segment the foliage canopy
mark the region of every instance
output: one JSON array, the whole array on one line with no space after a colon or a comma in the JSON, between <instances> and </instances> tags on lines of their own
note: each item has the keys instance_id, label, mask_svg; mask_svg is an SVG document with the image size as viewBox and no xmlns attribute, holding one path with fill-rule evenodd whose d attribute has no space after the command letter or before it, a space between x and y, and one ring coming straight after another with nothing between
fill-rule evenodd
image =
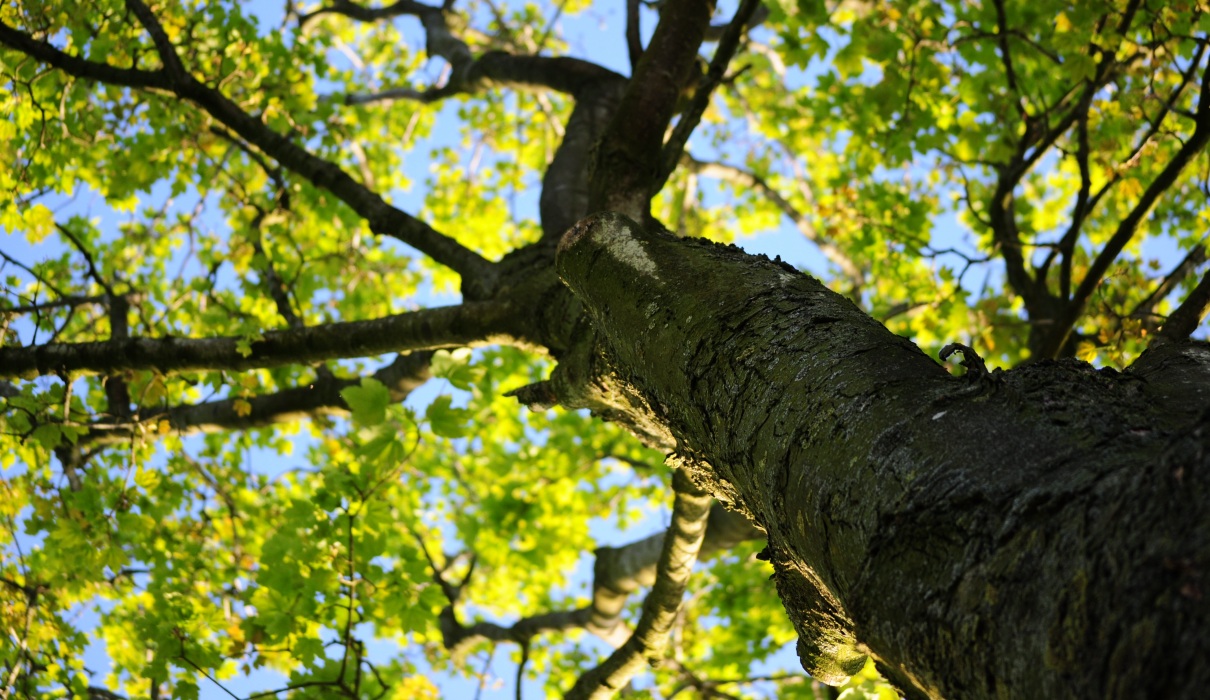
<instances>
[{"instance_id":1,"label":"foliage canopy","mask_svg":"<svg viewBox=\"0 0 1210 700\"><path fill-rule=\"evenodd\" d=\"M598 537L627 543L671 503L671 476L659 452L584 412L522 408L510 393L541 381L568 346L546 324L545 298L526 291L551 281L551 245L589 207L589 172L611 168L608 123L644 85L623 77L666 55L650 28L694 2L393 3L269 3L22 0L0 6L0 193L2 292L0 296L0 505L1 697L217 697L219 685L292 697L428 697L452 677L484 678L497 646L551 694L567 690L617 636L616 616L601 623L589 579ZM674 130L617 124L654 139L668 179L655 178L650 215L673 232L781 252L933 355L951 341L976 348L995 367L1066 355L1124 368L1156 337L1188 338L1210 303L1210 283L1199 281L1210 217L1210 84L1206 55L1210 5L1192 0L889 2L766 1L718 7L695 70L679 78ZM794 639L751 533L698 567L661 667L639 685L655 695L814 697L827 691L791 671L781 650ZM893 697L871 670L851 681L846 697ZM625 624L635 624L641 601L623 586Z\"/></svg>"}]
</instances>

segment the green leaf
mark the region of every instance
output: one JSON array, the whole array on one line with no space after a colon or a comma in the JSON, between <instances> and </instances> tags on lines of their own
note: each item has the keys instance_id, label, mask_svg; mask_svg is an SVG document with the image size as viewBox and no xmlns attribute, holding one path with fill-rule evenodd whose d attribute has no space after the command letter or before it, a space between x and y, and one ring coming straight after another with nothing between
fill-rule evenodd
<instances>
[{"instance_id":1,"label":"green leaf","mask_svg":"<svg viewBox=\"0 0 1210 700\"><path fill-rule=\"evenodd\" d=\"M139 487L152 492L160 482L161 478L160 473L154 469L145 468L141 466L137 468L135 476L135 482Z\"/></svg>"},{"instance_id":2,"label":"green leaf","mask_svg":"<svg viewBox=\"0 0 1210 700\"><path fill-rule=\"evenodd\" d=\"M196 682L191 679L183 679L177 683L173 694L174 700L198 700L199 696L199 687Z\"/></svg>"},{"instance_id":3,"label":"green leaf","mask_svg":"<svg viewBox=\"0 0 1210 700\"><path fill-rule=\"evenodd\" d=\"M322 659L324 648L322 640L316 637L304 637L294 642L291 650L293 655L303 665L313 670L318 669L317 659Z\"/></svg>"},{"instance_id":4,"label":"green leaf","mask_svg":"<svg viewBox=\"0 0 1210 700\"><path fill-rule=\"evenodd\" d=\"M465 409L451 407L452 397L443 395L434 400L425 413L434 434L449 438L465 437L468 433L467 423L470 418L470 412Z\"/></svg>"},{"instance_id":5,"label":"green leaf","mask_svg":"<svg viewBox=\"0 0 1210 700\"><path fill-rule=\"evenodd\" d=\"M469 364L472 358L472 351L468 348L460 348L453 351L439 350L435 352L430 364L430 368L433 376L446 379L457 388L464 390L470 390L472 385L482 379L484 371Z\"/></svg>"},{"instance_id":6,"label":"green leaf","mask_svg":"<svg viewBox=\"0 0 1210 700\"><path fill-rule=\"evenodd\" d=\"M385 421L387 408L391 403L390 393L386 386L374 378L362 378L360 386L347 387L340 392L341 396L352 411L354 423L365 426L375 426Z\"/></svg>"},{"instance_id":7,"label":"green leaf","mask_svg":"<svg viewBox=\"0 0 1210 700\"><path fill-rule=\"evenodd\" d=\"M847 79L860 75L864 69L864 59L867 53L867 40L864 34L857 33L852 36L850 42L835 55L834 64L841 77Z\"/></svg>"},{"instance_id":8,"label":"green leaf","mask_svg":"<svg viewBox=\"0 0 1210 700\"><path fill-rule=\"evenodd\" d=\"M60 444L62 437L62 432L60 426L56 424L43 423L34 429L32 436L36 441L48 449L54 450Z\"/></svg>"}]
</instances>

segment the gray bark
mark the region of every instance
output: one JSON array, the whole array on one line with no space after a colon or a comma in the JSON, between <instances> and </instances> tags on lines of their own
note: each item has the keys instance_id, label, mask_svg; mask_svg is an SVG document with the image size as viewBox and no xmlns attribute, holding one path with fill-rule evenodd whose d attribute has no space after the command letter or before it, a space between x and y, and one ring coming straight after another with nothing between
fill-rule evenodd
<instances>
[{"instance_id":1,"label":"gray bark","mask_svg":"<svg viewBox=\"0 0 1210 700\"><path fill-rule=\"evenodd\" d=\"M1210 383L1210 351L1202 344L1170 343L1155 347L1126 374L1071 361L1043 362L1011 371L955 376L821 284L781 264L718 245L650 233L619 214L601 214L582 221L559 245L558 272L590 312L601 341L589 366L576 367L565 357L551 384L562 397L641 426L649 441L673 446L685 462L711 465L692 474L708 491L753 517L767 532L777 588L800 635L799 651L805 670L834 684L859 669L868 654L908 695L934 697L1200 697L1210 681L1210 610L1204 573L1210 562Z\"/></svg>"}]
</instances>

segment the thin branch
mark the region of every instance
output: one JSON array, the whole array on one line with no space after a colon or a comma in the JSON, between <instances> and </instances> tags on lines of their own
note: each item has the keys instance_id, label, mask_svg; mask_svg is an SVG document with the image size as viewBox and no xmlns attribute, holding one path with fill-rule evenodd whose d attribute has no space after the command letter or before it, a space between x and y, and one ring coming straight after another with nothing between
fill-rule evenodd
<instances>
[{"instance_id":1,"label":"thin branch","mask_svg":"<svg viewBox=\"0 0 1210 700\"><path fill-rule=\"evenodd\" d=\"M113 289L105 279L100 275L92 255L75 234L70 231L66 226L56 221L54 225L61 234L69 240L69 241L84 258L88 268L89 276L93 278L105 291L111 297L115 296Z\"/></svg>"},{"instance_id":2,"label":"thin branch","mask_svg":"<svg viewBox=\"0 0 1210 700\"><path fill-rule=\"evenodd\" d=\"M643 54L643 48L641 40L641 31L640 0L627 0L626 21L626 37L629 60L632 72L638 64Z\"/></svg>"},{"instance_id":3,"label":"thin branch","mask_svg":"<svg viewBox=\"0 0 1210 700\"><path fill-rule=\"evenodd\" d=\"M0 249L0 259L21 269L33 277L40 285L44 285L59 297L65 299L71 297L41 275L31 267L8 255ZM35 303L34 306L41 306Z\"/></svg>"},{"instance_id":4,"label":"thin branch","mask_svg":"<svg viewBox=\"0 0 1210 700\"><path fill-rule=\"evenodd\" d=\"M301 26L324 14L339 14L364 22L372 22L407 15L419 15L426 12L438 11L442 8L422 4L408 0L401 0L386 6L375 8L364 7L348 0L334 0L331 5L325 6L304 15L298 19Z\"/></svg>"},{"instance_id":5,"label":"thin branch","mask_svg":"<svg viewBox=\"0 0 1210 700\"><path fill-rule=\"evenodd\" d=\"M994 0L997 19L997 30L998 46L1005 72L1006 84L1010 91L1016 95L1015 105L1022 118L1028 121L1028 115L1023 103L1014 68L1008 40L1009 33L1005 8L1003 0Z\"/></svg>"},{"instance_id":6,"label":"thin branch","mask_svg":"<svg viewBox=\"0 0 1210 700\"><path fill-rule=\"evenodd\" d=\"M524 676L524 669L528 662L529 658L530 645L527 639L521 646L521 658L517 668L515 684L515 696L516 700L523 700L522 687L522 683Z\"/></svg>"},{"instance_id":7,"label":"thin branch","mask_svg":"<svg viewBox=\"0 0 1210 700\"><path fill-rule=\"evenodd\" d=\"M87 264L89 274L107 293L107 305L111 340L126 338L129 334L128 316L131 304L125 295L118 295L100 273L92 255L82 241L65 226L56 221L55 226L70 242L84 258ZM104 382L108 410L111 415L121 418L129 417L130 397L125 379L119 376L108 376Z\"/></svg>"},{"instance_id":8,"label":"thin branch","mask_svg":"<svg viewBox=\"0 0 1210 700\"><path fill-rule=\"evenodd\" d=\"M1142 301L1135 308L1129 315L1133 318L1145 318L1154 314L1155 307L1183 280L1208 259L1208 251L1206 243L1200 243L1192 248L1175 268L1161 280L1159 285Z\"/></svg>"},{"instance_id":9,"label":"thin branch","mask_svg":"<svg viewBox=\"0 0 1210 700\"><path fill-rule=\"evenodd\" d=\"M1044 46L1036 39L1019 29L1008 29L1005 34L1019 40L1033 49L1056 66L1063 66L1063 59L1052 50ZM955 48L964 43L971 41L994 39L998 41L1000 34L986 31L977 30L969 33L957 36L949 45Z\"/></svg>"},{"instance_id":10,"label":"thin branch","mask_svg":"<svg viewBox=\"0 0 1210 700\"><path fill-rule=\"evenodd\" d=\"M181 651L177 658L184 661L196 671L205 677L226 694L236 700L242 700L208 672L189 658L184 653L184 639L180 639Z\"/></svg>"},{"instance_id":11,"label":"thin branch","mask_svg":"<svg viewBox=\"0 0 1210 700\"><path fill-rule=\"evenodd\" d=\"M376 355L385 353L472 345L521 343L522 312L507 302L470 302L459 305L427 309L369 320L334 323L297 329L264 332L259 338L222 337L204 338L161 337L157 338L133 337L96 342L51 344L22 347L0 347L0 377L25 377L63 372L111 374L128 370L154 370L162 373L213 370L241 370Z\"/></svg>"},{"instance_id":12,"label":"thin branch","mask_svg":"<svg viewBox=\"0 0 1210 700\"><path fill-rule=\"evenodd\" d=\"M1159 332L1159 336L1171 340L1186 340L1196 329L1210 308L1210 270L1202 278L1192 292L1168 318Z\"/></svg>"},{"instance_id":13,"label":"thin branch","mask_svg":"<svg viewBox=\"0 0 1210 700\"><path fill-rule=\"evenodd\" d=\"M372 93L358 94L349 94L345 96L344 103L350 106L379 104L391 104L397 101L409 101L430 104L467 91L461 86L452 86L448 84L440 88L434 88L422 91L411 88L392 88Z\"/></svg>"},{"instance_id":14,"label":"thin branch","mask_svg":"<svg viewBox=\"0 0 1210 700\"><path fill-rule=\"evenodd\" d=\"M244 430L324 415L343 414L349 410L340 393L343 389L360 384L361 378L339 378L331 375L318 377L305 385L257 396L235 397L196 404L179 405L163 410L143 408L139 410L136 420L90 424L88 433L78 439L77 445L124 443L144 429L154 431L161 421L168 421L169 429L179 435L221 431ZM369 376L389 388L393 401L401 401L428 378L430 352L415 352L401 355L393 362Z\"/></svg>"},{"instance_id":15,"label":"thin branch","mask_svg":"<svg viewBox=\"0 0 1210 700\"><path fill-rule=\"evenodd\" d=\"M1090 54L1100 52L1101 58L1092 77L1075 84L1058 100L1035 115L1024 114L1026 128L1009 162L995 166L998 182L989 204L989 222L994 240L1005 263L1005 273L1011 287L1022 299L1031 318L1041 319L1050 317L1051 299L1043 277L1033 278L1027 269L1016 221L1014 190L1023 177L1035 166L1064 133L1086 115L1096 91L1112 78L1118 68L1138 59L1141 54L1137 53L1121 61L1116 59L1114 50L1102 50L1094 44L1087 47ZM1119 35L1124 36L1138 6L1137 0L1133 0L1122 16ZM1050 116L1062 113L1058 121L1050 126ZM1006 36L1005 26L1001 30Z\"/></svg>"},{"instance_id":16,"label":"thin branch","mask_svg":"<svg viewBox=\"0 0 1210 700\"><path fill-rule=\"evenodd\" d=\"M1087 124L1087 110L1080 116L1076 157L1081 175L1081 184L1068 229L1041 268L1039 274L1043 279L1053 256L1061 252L1063 256L1060 271L1060 299L1070 299L1071 273L1075 247L1083 224L1104 197L1122 178L1122 170L1116 167L1108 181L1094 194L1090 196L1091 178L1088 161L1089 151ZM1157 116L1150 120L1150 125L1129 155L1122 162L1126 164L1134 163L1140 158L1144 148L1158 134L1167 116L1174 111L1175 105L1180 96L1194 80L1197 67L1201 62L1206 46L1200 42L1189 67L1182 75L1180 82L1170 92Z\"/></svg>"},{"instance_id":17,"label":"thin branch","mask_svg":"<svg viewBox=\"0 0 1210 700\"><path fill-rule=\"evenodd\" d=\"M52 301L11 307L0 307L0 314L13 314L36 313L62 307L73 307L91 304L105 304L110 297L102 295L85 297L75 296L69 296Z\"/></svg>"},{"instance_id":18,"label":"thin branch","mask_svg":"<svg viewBox=\"0 0 1210 700\"><path fill-rule=\"evenodd\" d=\"M769 18L770 12L768 6L764 4L762 0L751 14L745 25L745 30L750 30L763 24ZM706 29L704 40L707 42L717 42L721 40L731 26L729 22L728 23L712 24Z\"/></svg>"},{"instance_id":19,"label":"thin branch","mask_svg":"<svg viewBox=\"0 0 1210 700\"><path fill-rule=\"evenodd\" d=\"M625 644L600 665L581 676L566 696L570 700L584 700L611 697L631 679L649 659L657 659L662 655L668 635L679 611L682 597L704 536L711 497L692 484L683 469L674 472L674 489L676 493L672 520L659 562L655 584L644 602L643 612L634 632Z\"/></svg>"}]
</instances>

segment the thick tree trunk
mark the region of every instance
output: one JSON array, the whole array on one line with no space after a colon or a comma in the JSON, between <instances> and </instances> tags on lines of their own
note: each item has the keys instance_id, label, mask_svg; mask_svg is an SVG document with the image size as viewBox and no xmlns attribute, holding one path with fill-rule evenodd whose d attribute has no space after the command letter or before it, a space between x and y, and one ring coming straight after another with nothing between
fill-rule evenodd
<instances>
[{"instance_id":1,"label":"thick tree trunk","mask_svg":"<svg viewBox=\"0 0 1210 700\"><path fill-rule=\"evenodd\" d=\"M563 237L558 256L559 274L590 311L599 337L594 353L562 358L552 385L562 401L589 406L633 425L652 442L673 447L683 465L710 464L690 474L719 498L748 514L767 531L778 590L800 635L799 650L806 671L834 683L859 669L868 653L907 694L949 698L1202 697L1210 683L1210 492L1210 423L1207 419L1210 354L1201 344L1157 347L1126 374L1073 362L1043 362L1009 372L954 377L908 341L892 334L841 297L788 266L729 247L649 233L619 214L598 214L584 220Z\"/></svg>"}]
</instances>

